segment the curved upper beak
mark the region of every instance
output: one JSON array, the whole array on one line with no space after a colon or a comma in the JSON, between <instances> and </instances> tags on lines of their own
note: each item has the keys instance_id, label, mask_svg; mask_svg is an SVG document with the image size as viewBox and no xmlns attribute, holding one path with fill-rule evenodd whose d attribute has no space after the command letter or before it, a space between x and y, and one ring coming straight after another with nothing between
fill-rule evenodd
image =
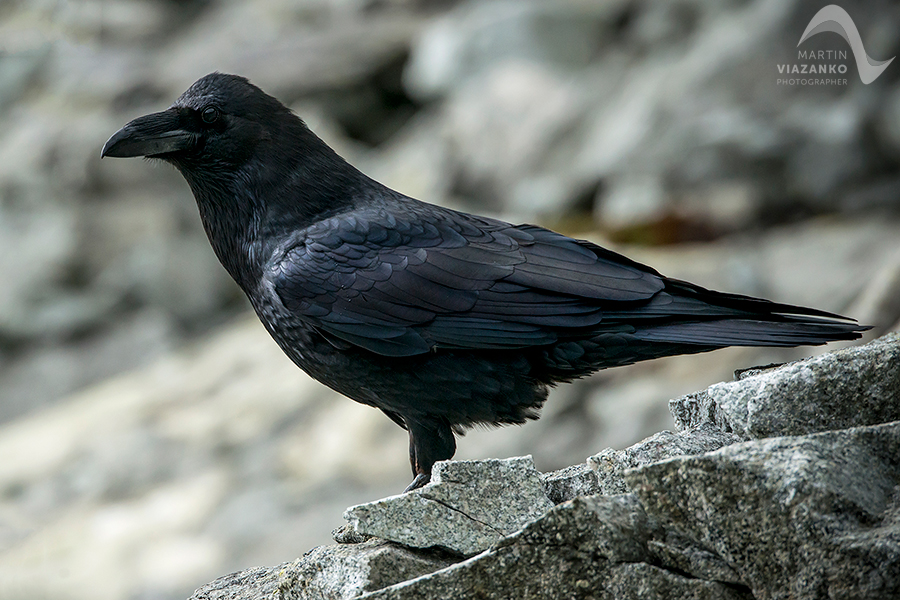
<instances>
[{"instance_id":1,"label":"curved upper beak","mask_svg":"<svg viewBox=\"0 0 900 600\"><path fill-rule=\"evenodd\" d=\"M106 156L119 157L154 156L188 149L195 143L195 134L185 130L181 126L178 112L175 108L161 112L149 114L132 120L109 138L101 152L101 158Z\"/></svg>"}]
</instances>

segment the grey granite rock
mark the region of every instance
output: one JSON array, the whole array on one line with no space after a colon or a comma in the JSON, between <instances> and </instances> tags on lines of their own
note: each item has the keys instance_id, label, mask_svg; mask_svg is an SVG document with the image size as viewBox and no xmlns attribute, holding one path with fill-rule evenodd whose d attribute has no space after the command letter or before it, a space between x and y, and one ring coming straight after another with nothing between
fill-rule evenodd
<instances>
[{"instance_id":1,"label":"grey granite rock","mask_svg":"<svg viewBox=\"0 0 900 600\"><path fill-rule=\"evenodd\" d=\"M738 435L743 441L749 439L744 435L732 431L728 416L720 406L715 402L706 389L684 395L669 401L669 408L674 420L676 430L683 431L696 427L702 427L707 426Z\"/></svg>"},{"instance_id":2,"label":"grey granite rock","mask_svg":"<svg viewBox=\"0 0 900 600\"><path fill-rule=\"evenodd\" d=\"M783 435L796 435L849 427L882 423L900 419L900 333L887 335L863 346L848 348L786 365L778 369L766 370L736 382L716 384L706 390L671 401L670 406L678 426L684 428L709 423L747 439L753 439Z\"/></svg>"},{"instance_id":3,"label":"grey granite rock","mask_svg":"<svg viewBox=\"0 0 900 600\"><path fill-rule=\"evenodd\" d=\"M359 544L368 541L372 537L367 535L359 533L348 523L332 530L332 538L339 544Z\"/></svg>"},{"instance_id":4,"label":"grey granite rock","mask_svg":"<svg viewBox=\"0 0 900 600\"><path fill-rule=\"evenodd\" d=\"M230 600L239 598L241 600L267 600L273 598L283 599L284 595L280 593L284 582L290 580L285 576L292 567L294 563L284 563L275 567L255 567L223 576L197 589L188 600Z\"/></svg>"},{"instance_id":5,"label":"grey granite rock","mask_svg":"<svg viewBox=\"0 0 900 600\"><path fill-rule=\"evenodd\" d=\"M900 484L900 422L794 437L783 437L740 443L701 456L683 457L649 465L627 472L626 479L650 517L657 520L660 526L691 540L721 558L757 598L892 598L900 596L900 521L897 489ZM699 577L710 574L684 563L684 570Z\"/></svg>"},{"instance_id":6,"label":"grey granite rock","mask_svg":"<svg viewBox=\"0 0 900 600\"><path fill-rule=\"evenodd\" d=\"M575 465L543 475L544 488L548 497L555 505L582 496L594 495L601 492L596 473L588 464Z\"/></svg>"},{"instance_id":7,"label":"grey granite rock","mask_svg":"<svg viewBox=\"0 0 900 600\"><path fill-rule=\"evenodd\" d=\"M743 585L743 580L734 568L714 552L704 547L695 540L680 535L673 531L669 530L664 532L664 537L660 539L653 539L648 542L648 548L656 559L655 563L680 573L686 573L703 580L714 581L737 585Z\"/></svg>"},{"instance_id":8,"label":"grey granite rock","mask_svg":"<svg viewBox=\"0 0 900 600\"><path fill-rule=\"evenodd\" d=\"M624 475L625 470L676 456L701 454L740 441L735 435L708 424L676 433L665 431L660 432L628 448L618 451L609 448L587 459L588 466L596 474L598 492L607 495L626 493L630 491Z\"/></svg>"},{"instance_id":9,"label":"grey granite rock","mask_svg":"<svg viewBox=\"0 0 900 600\"><path fill-rule=\"evenodd\" d=\"M605 581L602 589L596 591L596 597L606 600L642 600L646 599L675 600L753 600L752 594L740 587L730 586L717 581L692 578L679 573L642 562L616 565L610 569L610 577Z\"/></svg>"},{"instance_id":10,"label":"grey granite rock","mask_svg":"<svg viewBox=\"0 0 900 600\"><path fill-rule=\"evenodd\" d=\"M343 516L359 534L370 535L418 548L439 547L464 556L472 556L544 514L553 505L544 492L540 475L534 468L533 459L529 456L502 460L439 462L434 467L431 483L411 492L348 508Z\"/></svg>"},{"instance_id":11,"label":"grey granite rock","mask_svg":"<svg viewBox=\"0 0 900 600\"><path fill-rule=\"evenodd\" d=\"M325 600L348 599L441 569L452 563L448 558L439 554L413 551L381 540L373 540L362 544L316 547L295 561L270 568L253 568L220 578L200 588L191 596L191 600Z\"/></svg>"},{"instance_id":12,"label":"grey granite rock","mask_svg":"<svg viewBox=\"0 0 900 600\"><path fill-rule=\"evenodd\" d=\"M677 456L700 454L740 441L736 435L720 429L712 423L706 422L702 426L677 432L662 431L623 450L606 449L588 458L585 464L571 466L542 476L547 497L556 504L578 497L597 494L610 495L627 493L629 490L624 478L624 472L628 469Z\"/></svg>"},{"instance_id":13,"label":"grey granite rock","mask_svg":"<svg viewBox=\"0 0 900 600\"><path fill-rule=\"evenodd\" d=\"M612 497L586 497L563 503L482 554L453 565L447 555L425 551L413 551L389 542L373 540L360 544L316 548L294 562L270 568L255 568L223 577L197 590L190 600L242 600L371 599L467 598L531 600L557 598L675 598L717 600L746 600L750 596L739 587L694 578L645 562L654 559L647 542L660 533L632 494Z\"/></svg>"},{"instance_id":14,"label":"grey granite rock","mask_svg":"<svg viewBox=\"0 0 900 600\"><path fill-rule=\"evenodd\" d=\"M455 598L512 598L531 599L555 597L560 598L586 597L594 593L608 576L611 561L594 550L594 541L605 527L610 527L610 539L622 539L627 549L624 553L615 551L613 556L640 559L644 554L641 544L629 529L644 515L632 497L624 500L594 497L577 499L557 506L541 519L487 552L425 578L400 584L370 595L370 599Z\"/></svg>"},{"instance_id":15,"label":"grey granite rock","mask_svg":"<svg viewBox=\"0 0 900 600\"><path fill-rule=\"evenodd\" d=\"M555 507L543 517L484 553L426 577L401 583L364 596L368 600L399 600L425 598L466 598L531 600L557 598L694 598L733 600L744 599L748 595L719 583L694 579L644 563L650 558L646 544L652 533L652 525L633 496L579 498Z\"/></svg>"}]
</instances>

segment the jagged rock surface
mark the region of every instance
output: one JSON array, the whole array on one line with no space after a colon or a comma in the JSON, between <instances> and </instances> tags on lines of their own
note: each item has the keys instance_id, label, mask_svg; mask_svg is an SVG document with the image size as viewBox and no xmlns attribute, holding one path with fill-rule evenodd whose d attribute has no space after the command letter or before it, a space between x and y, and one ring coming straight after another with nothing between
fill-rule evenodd
<instances>
[{"instance_id":1,"label":"jagged rock surface","mask_svg":"<svg viewBox=\"0 0 900 600\"><path fill-rule=\"evenodd\" d=\"M581 496L597 494L611 495L629 492L624 474L627 469L672 457L707 452L740 441L739 437L707 422L696 427L676 432L662 431L624 450L606 449L588 458L585 464L572 466L543 476L544 486L548 497L556 504Z\"/></svg>"},{"instance_id":2,"label":"jagged rock surface","mask_svg":"<svg viewBox=\"0 0 900 600\"><path fill-rule=\"evenodd\" d=\"M696 427L708 422L725 431L731 431L745 439L755 439L781 435L797 435L856 426L888 422L900 415L900 339L896 334L886 336L865 346L848 348L776 368L747 372L742 380L714 385L704 391L673 400L670 404L677 426L683 428Z\"/></svg>"},{"instance_id":3,"label":"jagged rock surface","mask_svg":"<svg viewBox=\"0 0 900 600\"><path fill-rule=\"evenodd\" d=\"M624 450L618 451L609 448L587 459L588 466L595 473L598 484L597 493L607 495L630 492L624 474L626 470L676 456L698 454L711 451L739 441L738 437L729 432L705 424L698 427L681 431L676 433L665 431L656 434Z\"/></svg>"},{"instance_id":4,"label":"jagged rock surface","mask_svg":"<svg viewBox=\"0 0 900 600\"><path fill-rule=\"evenodd\" d=\"M192 595L191 600L223 600L237 598L244 600L278 600L348 599L435 571L453 563L437 553L419 553L399 545L381 540L371 540L360 544L316 547L292 563L285 563L273 568L252 568L220 578L200 588Z\"/></svg>"},{"instance_id":5,"label":"jagged rock surface","mask_svg":"<svg viewBox=\"0 0 900 600\"><path fill-rule=\"evenodd\" d=\"M900 421L891 423L802 436L772 438L736 444L705 455L675 458L631 471L625 476L643 506L662 526L699 543L727 563L758 598L777 599L856 598L900 598Z\"/></svg>"},{"instance_id":6,"label":"jagged rock surface","mask_svg":"<svg viewBox=\"0 0 900 600\"><path fill-rule=\"evenodd\" d=\"M464 556L474 555L541 516L554 505L545 495L540 475L534 468L531 456L504 460L441 462L435 465L431 482L420 489L374 502L348 508L344 516L358 534L378 537L416 548L439 547Z\"/></svg>"},{"instance_id":7,"label":"jagged rock surface","mask_svg":"<svg viewBox=\"0 0 900 600\"><path fill-rule=\"evenodd\" d=\"M470 598L535 600L549 598L585 598L612 599L634 597L689 598L716 600L742 600L747 597L740 592L718 583L689 578L649 564L651 557L646 545L651 535L652 525L633 495L604 497L600 496L581 498L559 505L521 531L505 539L487 552L426 577L396 585L364 596L368 600L400 600L424 598Z\"/></svg>"},{"instance_id":8,"label":"jagged rock surface","mask_svg":"<svg viewBox=\"0 0 900 600\"><path fill-rule=\"evenodd\" d=\"M540 477L529 458L437 463L433 483L415 492L348 509L346 516L356 533L389 538L316 549L289 567L245 571L206 586L193 598L257 599L260 588L280 600L307 598L352 598L402 600L428 597L538 600L556 598L677 598L719 600L895 598L900 596L900 391L897 381L900 335L894 333L862 347L843 350L722 384L685 400L671 402L689 428L657 434L621 452L606 450L579 465ZM767 438L741 442L724 417L741 397L769 407L769 394L794 394L777 419L768 419ZM799 435L780 435L797 427L789 411L804 413L817 402L823 409L809 426L814 432L829 423L852 424L884 418L885 423ZM433 548L429 550L406 550L405 545ZM710 391L726 387L729 396ZM230 595L209 595L227 588Z\"/></svg>"}]
</instances>

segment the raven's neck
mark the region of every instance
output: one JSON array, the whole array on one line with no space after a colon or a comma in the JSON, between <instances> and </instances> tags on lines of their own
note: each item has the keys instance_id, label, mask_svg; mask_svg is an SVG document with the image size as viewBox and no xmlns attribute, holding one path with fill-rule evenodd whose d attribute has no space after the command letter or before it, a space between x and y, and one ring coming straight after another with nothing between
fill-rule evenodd
<instances>
[{"instance_id":1,"label":"raven's neck","mask_svg":"<svg viewBox=\"0 0 900 600\"><path fill-rule=\"evenodd\" d=\"M263 212L258 198L248 187L235 179L233 173L204 171L200 177L194 170L180 169L191 188L197 204L204 229L216 256L234 280L247 292L260 277L262 265L258 257L258 234L260 217Z\"/></svg>"},{"instance_id":2,"label":"raven's neck","mask_svg":"<svg viewBox=\"0 0 900 600\"><path fill-rule=\"evenodd\" d=\"M206 233L217 257L235 281L250 295L259 282L266 264L276 249L295 233L320 220L347 210L366 196L371 187L379 185L347 163L303 125L302 130L277 143L258 147L253 158L236 170L194 169L180 168L195 196Z\"/></svg>"}]
</instances>

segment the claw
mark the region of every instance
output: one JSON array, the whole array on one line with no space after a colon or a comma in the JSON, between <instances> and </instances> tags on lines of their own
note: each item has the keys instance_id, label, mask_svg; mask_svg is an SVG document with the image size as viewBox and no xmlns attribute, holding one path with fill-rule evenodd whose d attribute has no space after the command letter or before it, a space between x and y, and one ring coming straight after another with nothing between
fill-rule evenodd
<instances>
[{"instance_id":1,"label":"claw","mask_svg":"<svg viewBox=\"0 0 900 600\"><path fill-rule=\"evenodd\" d=\"M412 491L420 488L424 486L429 483L431 478L430 474L422 473L418 473L415 478L404 491L404 493Z\"/></svg>"}]
</instances>

